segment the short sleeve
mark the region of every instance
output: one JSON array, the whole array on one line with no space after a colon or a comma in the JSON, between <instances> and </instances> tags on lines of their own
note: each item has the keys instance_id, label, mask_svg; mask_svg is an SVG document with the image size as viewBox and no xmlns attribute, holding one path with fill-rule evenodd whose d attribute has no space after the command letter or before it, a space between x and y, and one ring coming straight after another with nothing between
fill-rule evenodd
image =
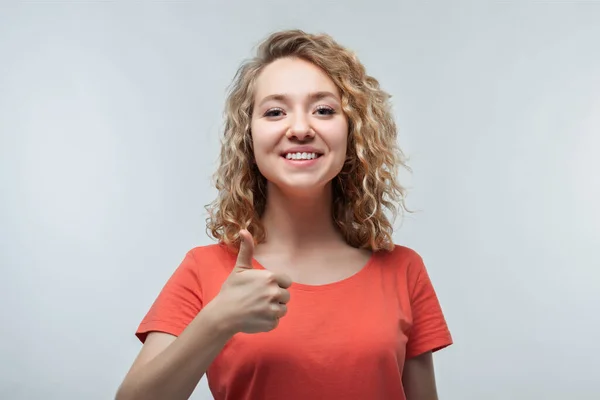
<instances>
[{"instance_id":1,"label":"short sleeve","mask_svg":"<svg viewBox=\"0 0 600 400\"><path fill-rule=\"evenodd\" d=\"M198 264L190 250L164 286L140 324L135 334L143 344L149 332L156 331L179 336L200 311L203 307L202 294L198 272Z\"/></svg>"},{"instance_id":2,"label":"short sleeve","mask_svg":"<svg viewBox=\"0 0 600 400\"><path fill-rule=\"evenodd\" d=\"M421 257L416 255L410 266L409 278L411 281L412 290L410 293L410 299L412 318L412 327L409 334L406 350L406 357L411 358L429 351L436 351L451 345L453 341L435 291Z\"/></svg>"}]
</instances>

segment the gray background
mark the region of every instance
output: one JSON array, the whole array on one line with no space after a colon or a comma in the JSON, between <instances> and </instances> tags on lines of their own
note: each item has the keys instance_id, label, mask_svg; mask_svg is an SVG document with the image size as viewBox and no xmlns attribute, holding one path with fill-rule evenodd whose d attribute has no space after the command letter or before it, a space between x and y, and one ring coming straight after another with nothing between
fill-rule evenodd
<instances>
[{"instance_id":1,"label":"gray background","mask_svg":"<svg viewBox=\"0 0 600 400\"><path fill-rule=\"evenodd\" d=\"M326 32L356 51L369 70L392 95L403 147L410 157L414 173L403 178L410 187L409 206L420 211L404 220L394 239L415 249L424 256L457 344L435 356L438 384L442 399L598 399L599 354L600 200L600 2L381 2L269 2L263 0L248 2L61 3L0 4L0 320L0 399L110 399L140 348L133 331L170 275L191 247L211 243L204 233L204 205L216 195L209 181L216 164L225 90L240 62L252 54L252 47L273 30L298 27L311 32ZM204 380L194 396L199 399L210 399Z\"/></svg>"}]
</instances>

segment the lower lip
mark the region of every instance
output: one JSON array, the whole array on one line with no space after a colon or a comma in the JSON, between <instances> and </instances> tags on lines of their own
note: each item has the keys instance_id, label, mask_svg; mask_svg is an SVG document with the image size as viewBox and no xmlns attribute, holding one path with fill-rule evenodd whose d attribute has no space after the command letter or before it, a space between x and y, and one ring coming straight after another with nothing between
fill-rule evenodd
<instances>
[{"instance_id":1,"label":"lower lip","mask_svg":"<svg viewBox=\"0 0 600 400\"><path fill-rule=\"evenodd\" d=\"M317 163L318 161L322 156L312 159L308 160L300 160L288 159L284 157L282 157L286 163L287 163L294 166L303 167L308 167L313 165Z\"/></svg>"}]
</instances>

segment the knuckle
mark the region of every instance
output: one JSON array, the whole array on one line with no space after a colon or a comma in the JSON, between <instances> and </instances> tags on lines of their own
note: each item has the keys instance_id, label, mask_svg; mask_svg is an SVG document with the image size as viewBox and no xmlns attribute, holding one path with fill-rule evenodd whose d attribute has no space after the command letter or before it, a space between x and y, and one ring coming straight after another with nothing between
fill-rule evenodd
<instances>
[{"instance_id":1,"label":"knuckle","mask_svg":"<svg viewBox=\"0 0 600 400\"><path fill-rule=\"evenodd\" d=\"M266 276L267 283L271 284L275 282L276 282L276 274L268 270L265 276Z\"/></svg>"},{"instance_id":2,"label":"knuckle","mask_svg":"<svg viewBox=\"0 0 600 400\"><path fill-rule=\"evenodd\" d=\"M279 296L279 290L277 288L273 288L269 290L269 298L272 300L276 300Z\"/></svg>"},{"instance_id":3,"label":"knuckle","mask_svg":"<svg viewBox=\"0 0 600 400\"><path fill-rule=\"evenodd\" d=\"M279 324L279 319L274 319L271 324L271 329L275 329Z\"/></svg>"},{"instance_id":4,"label":"knuckle","mask_svg":"<svg viewBox=\"0 0 600 400\"><path fill-rule=\"evenodd\" d=\"M273 303L267 303L267 304L263 309L263 314L262 312L263 317L271 319L276 313L275 306Z\"/></svg>"}]
</instances>

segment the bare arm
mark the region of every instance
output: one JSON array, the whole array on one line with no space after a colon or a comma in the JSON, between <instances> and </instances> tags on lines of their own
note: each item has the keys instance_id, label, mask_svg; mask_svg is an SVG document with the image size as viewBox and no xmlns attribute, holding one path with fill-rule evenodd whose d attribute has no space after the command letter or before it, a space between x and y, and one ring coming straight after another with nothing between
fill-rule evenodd
<instances>
[{"instance_id":1,"label":"bare arm","mask_svg":"<svg viewBox=\"0 0 600 400\"><path fill-rule=\"evenodd\" d=\"M149 333L143 347L116 394L116 400L129 400L142 399L146 400L163 399L175 400L180 399L188 399L204 374L231 336L223 322L219 317L219 311L215 309L215 305L211 302L205 307L178 337L164 333L154 332Z\"/></svg>"},{"instance_id":2,"label":"bare arm","mask_svg":"<svg viewBox=\"0 0 600 400\"><path fill-rule=\"evenodd\" d=\"M432 352L427 352L423 354L406 360L402 379L407 400L438 400L436 385Z\"/></svg>"},{"instance_id":3,"label":"bare arm","mask_svg":"<svg viewBox=\"0 0 600 400\"><path fill-rule=\"evenodd\" d=\"M291 294L286 290L292 283L291 279L283 274L277 274L264 270L253 270L252 265L254 241L248 230L241 230L242 241L235 267L223 284L219 293L194 318L177 338L172 335L155 332L149 334L141 351L117 392L116 400L151 400L166 399L171 400L188 399L203 375L231 337L238 332L250 333L267 332L275 328L280 320L287 312L286 304Z\"/></svg>"}]
</instances>

